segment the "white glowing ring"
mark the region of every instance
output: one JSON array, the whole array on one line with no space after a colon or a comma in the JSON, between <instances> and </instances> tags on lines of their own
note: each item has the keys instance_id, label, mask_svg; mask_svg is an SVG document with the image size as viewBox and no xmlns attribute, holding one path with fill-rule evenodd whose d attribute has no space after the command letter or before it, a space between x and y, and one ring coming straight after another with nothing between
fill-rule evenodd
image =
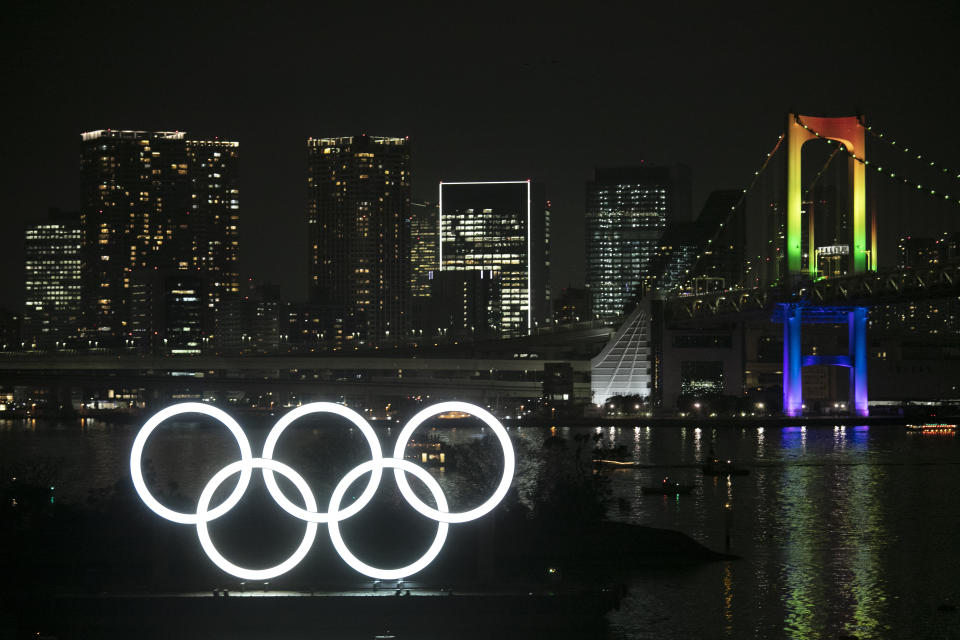
<instances>
[{"instance_id":1,"label":"white glowing ring","mask_svg":"<svg viewBox=\"0 0 960 640\"><path fill-rule=\"evenodd\" d=\"M429 417L448 412L461 412L470 414L478 418L491 428L501 443L504 457L504 467L501 481L490 498L478 507L465 512L451 513L429 507L414 494L407 481L403 471L399 467L395 471L396 481L403 496L411 506L426 517L445 523L462 523L476 519L490 512L505 496L509 489L515 469L515 454L507 431L493 415L478 406L458 401L451 401L436 404L417 413L404 427L400 433L394 451L394 459L402 459L407 443L415 429Z\"/></svg>"},{"instance_id":2,"label":"white glowing ring","mask_svg":"<svg viewBox=\"0 0 960 640\"><path fill-rule=\"evenodd\" d=\"M134 486L139 496L149 508L162 517L177 523L196 525L202 547L212 561L225 572L244 579L263 580L281 575L302 561L314 541L318 522L327 522L334 547L345 562L360 573L380 579L399 579L422 570L437 556L445 541L450 523L466 522L481 517L502 500L509 488L515 468L515 458L512 444L504 427L486 410L471 404L460 402L443 402L418 412L399 434L393 458L383 458L379 442L373 429L359 414L343 406L330 403L314 403L299 408L284 416L271 430L266 440L263 458L253 458L248 440L237 422L223 411L202 403L183 403L166 408L151 417L136 436L131 452L130 467ZM427 471L403 459L407 443L415 429L429 417L451 411L464 412L476 416L492 429L500 441L504 455L503 477L493 495L479 507L462 513L449 513L446 499L439 485ZM166 419L184 413L199 413L213 417L226 426L237 440L242 458L218 471L202 490L196 514L179 513L164 507L150 493L143 479L141 462L144 446L151 433ZM417 561L401 569L384 570L367 565L355 557L344 544L339 529L339 521L354 515L370 501L386 467L394 468L399 489L410 505L421 514L438 522L437 536L427 552ZM226 513L238 503L247 487L254 467L262 469L269 492L285 511L307 522L307 530L298 548L287 560L272 568L253 571L230 563L217 550L210 539L207 524ZM329 412L345 417L361 430L368 442L373 459L354 468L339 482L332 494L327 513L319 513L315 499L306 481L288 466L272 459L276 444L283 431L295 420L307 414ZM290 502L280 490L273 475L274 470L290 479L303 496L305 509ZM359 499L341 511L339 507L346 491L361 475L371 472L371 480ZM227 477L239 471L240 476L237 486L224 502L212 510L208 507L214 493ZM412 473L423 481L431 491L437 504L437 509L429 507L412 492L405 473Z\"/></svg>"},{"instance_id":3,"label":"white glowing ring","mask_svg":"<svg viewBox=\"0 0 960 640\"><path fill-rule=\"evenodd\" d=\"M130 462L131 476L135 489L145 504L153 511L164 518L180 524L196 524L202 520L209 521L219 517L234 507L242 497L250 481L252 468L248 465L242 469L237 486L223 503L201 516L197 514L187 514L174 511L160 504L148 489L142 475L141 460L145 444L152 432L166 419L184 413L199 413L212 417L226 426L237 441L240 449L241 462L248 463L253 458L249 442L239 424L224 411L203 403L181 403L164 409L153 416L145 423L136 437L132 448Z\"/></svg>"},{"instance_id":4,"label":"white glowing ring","mask_svg":"<svg viewBox=\"0 0 960 640\"><path fill-rule=\"evenodd\" d=\"M238 471L249 474L252 468L259 468L280 473L288 478L300 492L308 509L316 513L317 507L315 499L306 481L287 465L271 459L255 458L246 461L242 460L228 465L215 474L204 488L200 496L197 509L197 532L202 547L211 561L224 571L239 578L250 580L267 580L287 572L300 563L307 554L315 539L318 523L308 521L304 536L296 551L285 561L271 568L256 570L246 569L230 562L220 554L211 540L207 526L209 519L207 509L214 492L226 478Z\"/></svg>"},{"instance_id":5,"label":"white glowing ring","mask_svg":"<svg viewBox=\"0 0 960 640\"><path fill-rule=\"evenodd\" d=\"M284 430L297 419L311 413L332 413L346 418L357 427L367 440L373 461L378 461L382 459L381 447L378 437L367 421L358 413L342 405L328 402L316 402L299 407L288 413L273 426L265 441L262 457L266 459L272 459L276 444ZM288 500L279 487L271 470L264 468L263 474L269 493L282 508L292 515L308 522L326 523L332 520L342 520L356 514L371 500L381 481L382 467L378 466L374 469L367 487L357 500L344 510L332 515L328 513L317 513L315 508L311 511L304 510Z\"/></svg>"},{"instance_id":6,"label":"white glowing ring","mask_svg":"<svg viewBox=\"0 0 960 640\"><path fill-rule=\"evenodd\" d=\"M404 567L396 569L381 569L365 564L352 554L342 539L337 519L328 523L329 534L334 547L342 559L351 567L360 573L378 579L387 580L400 579L420 571L436 558L445 542L449 526L448 522L440 521L434 542L418 560ZM333 491L328 508L331 513L339 509L340 502L349 486L364 473L380 470L385 467L394 467L401 476L406 472L411 473L424 482L431 492L441 512L446 513L448 506L440 485L426 470L406 460L395 458L387 458L379 460L372 460L359 465L346 474Z\"/></svg>"}]
</instances>

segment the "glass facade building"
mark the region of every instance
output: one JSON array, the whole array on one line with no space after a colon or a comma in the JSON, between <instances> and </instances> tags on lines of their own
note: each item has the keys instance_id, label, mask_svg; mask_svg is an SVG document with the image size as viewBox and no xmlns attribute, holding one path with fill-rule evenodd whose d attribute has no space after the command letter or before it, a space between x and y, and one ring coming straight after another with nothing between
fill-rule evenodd
<instances>
[{"instance_id":1,"label":"glass facade building","mask_svg":"<svg viewBox=\"0 0 960 640\"><path fill-rule=\"evenodd\" d=\"M690 214L690 172L685 166L672 167L650 167L597 169L594 180L586 185L586 284L591 294L593 314L597 319L612 320L619 318L640 293L642 283L651 275L652 264L658 254L660 241L669 220L688 221Z\"/></svg>"},{"instance_id":2,"label":"glass facade building","mask_svg":"<svg viewBox=\"0 0 960 640\"><path fill-rule=\"evenodd\" d=\"M311 301L329 304L342 310L343 325L335 329L334 342L342 344L349 340L379 340L400 337L406 332L410 295L410 150L408 138L368 136L315 138L308 139L307 209L309 288Z\"/></svg>"},{"instance_id":3,"label":"glass facade building","mask_svg":"<svg viewBox=\"0 0 960 640\"><path fill-rule=\"evenodd\" d=\"M541 187L529 180L488 182L444 182L440 183L439 246L440 271L496 271L500 289L500 309L499 332L504 335L522 335L548 317L550 305L549 208Z\"/></svg>"}]
</instances>

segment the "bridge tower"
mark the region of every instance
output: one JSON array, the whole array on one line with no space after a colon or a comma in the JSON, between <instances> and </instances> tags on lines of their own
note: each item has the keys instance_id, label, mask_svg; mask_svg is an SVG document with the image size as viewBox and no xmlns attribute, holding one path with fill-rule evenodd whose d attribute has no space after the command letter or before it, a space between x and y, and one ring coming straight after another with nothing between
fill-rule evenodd
<instances>
[{"instance_id":1,"label":"bridge tower","mask_svg":"<svg viewBox=\"0 0 960 640\"><path fill-rule=\"evenodd\" d=\"M867 246L865 168L864 164L852 156L865 160L865 132L859 116L835 117L804 116L791 113L787 115L786 130L787 158L786 166L787 204L786 252L790 285L795 287L802 274L802 249L801 245L802 223L802 146L811 139L821 138L836 141L845 146L848 153L848 165L850 192L848 210L852 218L851 252L852 256L851 273L861 273L867 271L877 271L877 253L875 220L872 226L872 244ZM811 279L817 278L817 265L814 236L814 221L809 219L808 249L809 253L808 274Z\"/></svg>"},{"instance_id":2,"label":"bridge tower","mask_svg":"<svg viewBox=\"0 0 960 640\"><path fill-rule=\"evenodd\" d=\"M850 371L850 406L857 415L868 416L866 332L867 307L828 307L797 303L779 304L774 319L783 322L783 412L790 417L802 415L803 407L801 371L803 366L822 364L847 367ZM802 264L802 147L808 141L819 138L835 141L845 146L847 153L849 184L848 214L851 218L852 236L850 240L851 257L850 272L854 274L877 270L876 222L872 222L871 245L867 244L865 169L865 131L859 116L835 117L805 116L789 113L786 122L787 163L787 208L786 249L790 289L796 290L803 279ZM801 326L812 323L848 324L849 342L847 355L801 355ZM811 213L808 220L808 262L807 275L810 280L817 280L817 267L814 217Z\"/></svg>"}]
</instances>

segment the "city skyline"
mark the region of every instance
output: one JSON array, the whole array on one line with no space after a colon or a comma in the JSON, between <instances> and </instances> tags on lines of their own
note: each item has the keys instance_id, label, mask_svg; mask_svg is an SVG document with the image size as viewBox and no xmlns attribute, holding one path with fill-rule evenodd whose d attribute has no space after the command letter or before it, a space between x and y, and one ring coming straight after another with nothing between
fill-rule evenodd
<instances>
[{"instance_id":1,"label":"city skyline","mask_svg":"<svg viewBox=\"0 0 960 640\"><path fill-rule=\"evenodd\" d=\"M698 212L711 190L744 188L789 111L838 114L866 112L870 121L947 162L960 148L958 136L929 113L954 113L959 102L952 78L949 28L957 8L942 7L932 13L880 10L863 13L852 7L798 10L774 6L685 8L611 5L607 11L571 13L515 7L505 28L499 13L468 15L461 10L408 9L369 13L345 6L306 9L301 13L225 11L211 4L182 15L135 6L89 12L79 5L45 8L20 5L11 11L6 76L16 92L11 104L18 125L5 133L4 174L12 186L0 195L8 232L1 244L0 305L17 309L23 294L18 283L24 249L16 240L27 221L39 221L51 206L73 211L80 208L76 135L101 126L183 131L241 141L244 150L243 199L245 245L240 270L281 285L288 297L305 298L306 244L302 234L303 181L302 144L308 135L409 135L416 146L412 167L414 200L433 199L438 180L499 179L509 175L542 179L552 202L558 251L568 258L555 267L554 289L581 284L584 186L595 166L688 163L694 172L693 210ZM315 85L308 83L312 48L350 48L351 30L332 30L316 43L309 25L366 24L367 43ZM176 43L212 39L219 44L197 56ZM157 44L136 57L116 54L133 48L144 37ZM502 48L471 47L498 29ZM150 68L182 69L138 82L136 78ZM292 242L303 242L304 250L277 251ZM105 81L111 76L131 79L121 83ZM888 32L899 46L884 45ZM405 29L395 30L400 10ZM858 64L836 64L853 56Z\"/></svg>"},{"instance_id":2,"label":"city skyline","mask_svg":"<svg viewBox=\"0 0 960 640\"><path fill-rule=\"evenodd\" d=\"M957 628L960 500L949 489L960 475L960 133L949 121L960 106L955 47L960 5L814 3L307 3L251 7L244 3L52 2L5 6L0 58L8 110L0 165L0 566L0 637L169 637L212 630L236 638L308 635L441 638L828 637L940 637Z\"/></svg>"}]
</instances>

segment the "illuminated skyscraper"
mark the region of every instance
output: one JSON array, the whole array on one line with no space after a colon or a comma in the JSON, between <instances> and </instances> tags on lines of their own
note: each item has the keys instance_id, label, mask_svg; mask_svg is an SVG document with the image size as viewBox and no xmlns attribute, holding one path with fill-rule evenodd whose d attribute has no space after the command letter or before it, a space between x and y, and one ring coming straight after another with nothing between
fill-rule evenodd
<instances>
[{"instance_id":1,"label":"illuminated skyscraper","mask_svg":"<svg viewBox=\"0 0 960 640\"><path fill-rule=\"evenodd\" d=\"M189 253L191 261L189 266L204 276L204 332L208 339L215 339L223 316L223 302L240 296L239 244L239 143L234 141L218 141L188 140L186 144L191 191L190 220L194 245Z\"/></svg>"},{"instance_id":2,"label":"illuminated skyscraper","mask_svg":"<svg viewBox=\"0 0 960 640\"><path fill-rule=\"evenodd\" d=\"M307 141L308 163L307 187L308 198L309 285L311 300L337 306L343 310L340 342L355 339L379 339L402 336L406 328L410 291L410 155L408 138L363 136L356 137L312 138Z\"/></svg>"},{"instance_id":3,"label":"illuminated skyscraper","mask_svg":"<svg viewBox=\"0 0 960 640\"><path fill-rule=\"evenodd\" d=\"M549 260L549 209L541 187L529 180L491 182L441 182L440 187L440 239L439 254L440 270L471 271L488 270L498 272L501 299L500 331L506 335L519 335L546 319L550 309Z\"/></svg>"},{"instance_id":4,"label":"illuminated skyscraper","mask_svg":"<svg viewBox=\"0 0 960 640\"><path fill-rule=\"evenodd\" d=\"M410 223L411 288L412 296L417 299L431 296L430 272L438 269L438 209L436 203L412 203Z\"/></svg>"},{"instance_id":5,"label":"illuminated skyscraper","mask_svg":"<svg viewBox=\"0 0 960 640\"><path fill-rule=\"evenodd\" d=\"M48 221L28 226L25 233L25 312L23 318L24 340L28 348L51 349L76 346L81 310L81 257L82 235L79 213L63 213L52 209Z\"/></svg>"},{"instance_id":6,"label":"illuminated skyscraper","mask_svg":"<svg viewBox=\"0 0 960 640\"><path fill-rule=\"evenodd\" d=\"M586 285L590 291L594 317L611 320L622 315L626 307L637 298L642 281L651 275L652 262L657 255L659 242L669 220L688 221L690 217L690 170L682 165L675 168L651 167L597 169L594 181L587 183L586 222Z\"/></svg>"},{"instance_id":7,"label":"illuminated skyscraper","mask_svg":"<svg viewBox=\"0 0 960 640\"><path fill-rule=\"evenodd\" d=\"M81 134L82 221L84 236L84 331L89 342L105 346L132 346L130 298L135 270L175 269L189 272L205 281L204 324L207 333L212 332L221 298L238 289L236 268L239 224L238 149L237 142L188 140L184 132L97 130Z\"/></svg>"}]
</instances>

